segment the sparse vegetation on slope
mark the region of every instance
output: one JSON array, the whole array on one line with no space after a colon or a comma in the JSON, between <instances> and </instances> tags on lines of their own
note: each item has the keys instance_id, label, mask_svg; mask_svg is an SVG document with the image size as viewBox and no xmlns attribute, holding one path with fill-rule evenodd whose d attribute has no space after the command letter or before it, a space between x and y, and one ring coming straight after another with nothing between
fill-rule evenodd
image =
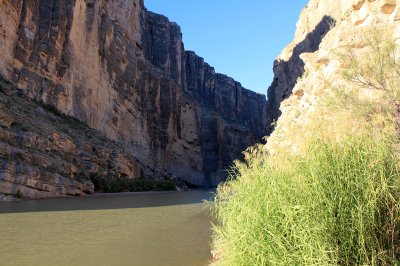
<instances>
[{"instance_id":1,"label":"sparse vegetation on slope","mask_svg":"<svg viewBox=\"0 0 400 266\"><path fill-rule=\"evenodd\" d=\"M232 180L220 186L212 207L218 223L214 226L214 247L218 252L220 259L217 263L223 265L397 265L400 257L400 180L398 126L397 122L399 97L400 65L395 41L387 38L393 35L381 30L368 28L357 33L359 37L351 46L335 52L342 69L334 81L321 78L325 94L318 95L319 101L318 109L311 115L303 127L293 131L293 139L302 139L302 145L294 152L278 148L272 153L261 146L253 148L247 153L245 163L237 163L232 175ZM351 47L364 47L357 50Z\"/></svg>"},{"instance_id":2,"label":"sparse vegetation on slope","mask_svg":"<svg viewBox=\"0 0 400 266\"><path fill-rule=\"evenodd\" d=\"M184 186L173 180L155 180L143 178L127 179L119 179L109 180L105 179L93 174L90 179L94 183L94 187L95 191L100 192L108 193L131 192L157 191L175 191L177 186Z\"/></svg>"}]
</instances>

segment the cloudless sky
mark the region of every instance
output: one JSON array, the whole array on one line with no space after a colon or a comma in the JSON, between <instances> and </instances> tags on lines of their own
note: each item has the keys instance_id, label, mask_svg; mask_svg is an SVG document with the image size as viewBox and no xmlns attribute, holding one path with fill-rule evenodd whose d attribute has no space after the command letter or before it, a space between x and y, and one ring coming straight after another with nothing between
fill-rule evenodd
<instances>
[{"instance_id":1,"label":"cloudless sky","mask_svg":"<svg viewBox=\"0 0 400 266\"><path fill-rule=\"evenodd\" d=\"M170 20L178 23L182 30L185 49L194 51L219 72L230 76L241 83L245 88L265 94L273 78L273 62L285 46L292 41L299 16L302 9L307 4L308 0L283 1L279 0L250 0L246 1L240 0L145 0L145 5L148 10L167 16Z\"/></svg>"}]
</instances>

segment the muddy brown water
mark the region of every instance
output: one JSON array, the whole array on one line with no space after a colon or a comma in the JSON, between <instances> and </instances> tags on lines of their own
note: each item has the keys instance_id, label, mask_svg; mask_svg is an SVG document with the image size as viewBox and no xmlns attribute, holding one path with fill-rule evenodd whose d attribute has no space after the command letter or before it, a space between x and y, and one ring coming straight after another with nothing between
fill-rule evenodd
<instances>
[{"instance_id":1,"label":"muddy brown water","mask_svg":"<svg viewBox=\"0 0 400 266\"><path fill-rule=\"evenodd\" d=\"M145 266L202 266L207 265L211 259L210 254L210 219L207 213L203 200L210 199L211 195L210 191L191 191L189 192L143 193L132 193L108 195L98 195L79 198L70 198L0 203L0 265L4 266L13 265L122 265Z\"/></svg>"}]
</instances>

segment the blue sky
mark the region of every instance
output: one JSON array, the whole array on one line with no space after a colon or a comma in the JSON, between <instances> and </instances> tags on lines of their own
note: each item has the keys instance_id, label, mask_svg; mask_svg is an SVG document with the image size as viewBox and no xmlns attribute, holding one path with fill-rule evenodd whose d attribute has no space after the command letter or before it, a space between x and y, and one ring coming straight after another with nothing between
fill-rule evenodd
<instances>
[{"instance_id":1,"label":"blue sky","mask_svg":"<svg viewBox=\"0 0 400 266\"><path fill-rule=\"evenodd\" d=\"M177 22L181 27L185 49L194 51L219 72L230 76L241 83L245 88L265 94L273 78L273 62L285 46L290 43L293 38L298 18L301 10L307 4L308 0L283 1L269 0L253 0L249 1L235 0L145 0L145 6L151 11L165 15L172 21Z\"/></svg>"}]
</instances>

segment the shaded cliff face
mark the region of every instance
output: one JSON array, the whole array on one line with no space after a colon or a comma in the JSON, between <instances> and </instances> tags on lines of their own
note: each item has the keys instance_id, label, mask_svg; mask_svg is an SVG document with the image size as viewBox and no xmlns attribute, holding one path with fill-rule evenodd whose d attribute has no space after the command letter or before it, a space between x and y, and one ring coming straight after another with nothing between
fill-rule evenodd
<instances>
[{"instance_id":1,"label":"shaded cliff face","mask_svg":"<svg viewBox=\"0 0 400 266\"><path fill-rule=\"evenodd\" d=\"M129 162L138 170L129 177L177 178L199 186L214 186L226 177L225 169L236 159L241 157L241 152L249 146L259 142L266 132L267 126L266 102L265 97L247 90L231 78L217 73L193 52L185 51L179 26L168 21L166 17L147 11L142 0L125 1L121 0L108 1L104 0L21 1L3 0L0 5L0 74L10 80L29 97L53 106L62 112L76 118L102 133L109 139L122 145L125 151L133 159Z\"/></svg>"},{"instance_id":2,"label":"shaded cliff face","mask_svg":"<svg viewBox=\"0 0 400 266\"><path fill-rule=\"evenodd\" d=\"M297 80L303 76L305 69L304 61L299 56L304 53L311 53L317 51L323 39L337 21L335 19L341 11L343 3L335 0L328 0L326 1L319 1L314 3L310 2L303 10L299 20L297 24L297 28L294 39L287 47L285 47L274 63L274 78L272 83L268 90L268 111L270 115L268 123L278 119L281 114L280 107L281 102L291 96L293 89L296 84ZM339 8L331 8L335 6Z\"/></svg>"},{"instance_id":3,"label":"shaded cliff face","mask_svg":"<svg viewBox=\"0 0 400 266\"><path fill-rule=\"evenodd\" d=\"M281 102L288 98L291 95L297 81L303 74L305 70L305 66L303 61L300 57L301 54L314 52L318 50L320 44L324 37L335 23L335 19L328 15L324 15L315 27L315 29L308 33L303 40L297 43L297 39L291 46L289 52L285 51L274 61L274 79L268 91L268 110L270 115L269 118L271 123L278 118L282 114L279 110Z\"/></svg>"}]
</instances>

